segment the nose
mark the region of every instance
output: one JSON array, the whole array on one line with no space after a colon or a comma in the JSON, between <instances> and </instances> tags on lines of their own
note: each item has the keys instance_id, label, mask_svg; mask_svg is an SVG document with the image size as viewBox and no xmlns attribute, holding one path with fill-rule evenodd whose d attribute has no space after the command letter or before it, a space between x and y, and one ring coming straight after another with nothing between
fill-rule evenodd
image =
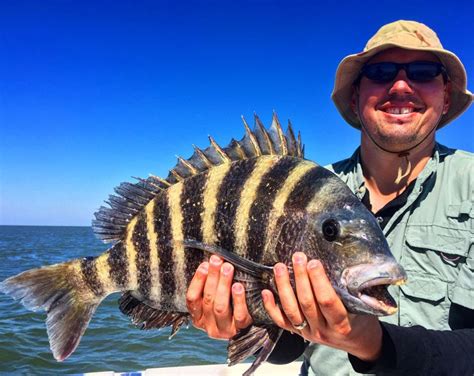
<instances>
[{"instance_id":1,"label":"nose","mask_svg":"<svg viewBox=\"0 0 474 376\"><path fill-rule=\"evenodd\" d=\"M389 94L397 94L401 95L406 94L411 94L414 92L410 82L407 76L406 77L406 73L402 68L398 73L393 82L389 90Z\"/></svg>"}]
</instances>

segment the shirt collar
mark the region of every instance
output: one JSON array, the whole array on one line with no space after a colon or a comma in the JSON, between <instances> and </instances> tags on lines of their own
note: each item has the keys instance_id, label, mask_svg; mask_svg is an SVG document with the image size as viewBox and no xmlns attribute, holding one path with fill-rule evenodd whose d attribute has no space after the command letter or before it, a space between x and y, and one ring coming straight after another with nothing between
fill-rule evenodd
<instances>
[{"instance_id":1,"label":"shirt collar","mask_svg":"<svg viewBox=\"0 0 474 376\"><path fill-rule=\"evenodd\" d=\"M419 186L425 182L428 178L436 169L441 159L448 154L450 149L436 142L434 148L433 154L431 158L427 164L417 177L418 183L417 185ZM355 193L361 199L365 193L365 185L363 171L361 162L360 151L360 145L354 152L350 158L351 163L354 182L353 186L356 187Z\"/></svg>"}]
</instances>

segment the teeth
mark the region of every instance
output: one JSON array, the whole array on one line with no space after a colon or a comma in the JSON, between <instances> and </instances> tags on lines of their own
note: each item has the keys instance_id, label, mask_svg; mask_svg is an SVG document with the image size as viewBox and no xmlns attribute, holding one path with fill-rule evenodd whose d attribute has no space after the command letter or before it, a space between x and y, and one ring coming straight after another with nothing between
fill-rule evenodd
<instances>
[{"instance_id":1,"label":"teeth","mask_svg":"<svg viewBox=\"0 0 474 376\"><path fill-rule=\"evenodd\" d=\"M406 114L410 113L414 111L414 109L410 107L391 107L386 109L386 112L392 114Z\"/></svg>"}]
</instances>

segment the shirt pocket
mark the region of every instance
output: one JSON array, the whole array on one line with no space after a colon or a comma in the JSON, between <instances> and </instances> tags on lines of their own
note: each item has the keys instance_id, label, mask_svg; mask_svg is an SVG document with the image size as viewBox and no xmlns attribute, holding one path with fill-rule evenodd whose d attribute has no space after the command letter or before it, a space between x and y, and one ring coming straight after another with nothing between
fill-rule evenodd
<instances>
[{"instance_id":1,"label":"shirt pocket","mask_svg":"<svg viewBox=\"0 0 474 376\"><path fill-rule=\"evenodd\" d=\"M451 302L450 298L461 268L466 262L470 244L469 239L459 228L453 226L449 227L433 225L408 225L406 232L406 246L402 256L401 262L407 273L408 279L407 284L401 286L400 303L400 324L406 326L418 324L433 329L449 329L448 319Z\"/></svg>"},{"instance_id":2,"label":"shirt pocket","mask_svg":"<svg viewBox=\"0 0 474 376\"><path fill-rule=\"evenodd\" d=\"M431 225L411 225L407 226L406 237L406 248L402 257L403 261L403 265L406 269L420 275L426 274L445 282L454 282L457 278L460 266L466 263L466 259L469 251L470 243L470 238L466 232L454 226L449 227L433 224Z\"/></svg>"},{"instance_id":3,"label":"shirt pocket","mask_svg":"<svg viewBox=\"0 0 474 376\"><path fill-rule=\"evenodd\" d=\"M450 303L447 298L448 294L448 283L438 280L432 276L424 275L413 275L413 272L409 277L407 284L400 286L401 291L399 304L400 316L400 325L404 326L421 325L429 329L449 329L448 323L448 319Z\"/></svg>"}]
</instances>

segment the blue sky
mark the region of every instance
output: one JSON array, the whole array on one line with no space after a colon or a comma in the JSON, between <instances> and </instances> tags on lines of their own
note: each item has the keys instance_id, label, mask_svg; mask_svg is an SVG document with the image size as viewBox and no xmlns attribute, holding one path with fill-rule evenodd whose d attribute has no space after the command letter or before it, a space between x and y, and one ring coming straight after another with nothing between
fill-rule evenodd
<instances>
[{"instance_id":1,"label":"blue sky","mask_svg":"<svg viewBox=\"0 0 474 376\"><path fill-rule=\"evenodd\" d=\"M472 46L472 19L474 8L473 1L364 1L197 1L39 1L5 0L0 6L0 224L89 225L95 211L121 181L130 181L132 176L165 175L175 163L175 155L191 156L193 144L206 148L209 133L225 146L232 137L239 138L243 135L240 114L252 121L254 111L268 125L274 109L283 124L290 118L295 129L301 131L308 158L323 164L347 157L358 144L359 133L344 123L330 99L335 70L343 56L360 51L369 37L383 24L399 19L413 19L426 23L436 30L445 47L458 54L472 78L474 73L474 54ZM474 152L474 111L472 107L460 118L438 133L438 141Z\"/></svg>"}]
</instances>

